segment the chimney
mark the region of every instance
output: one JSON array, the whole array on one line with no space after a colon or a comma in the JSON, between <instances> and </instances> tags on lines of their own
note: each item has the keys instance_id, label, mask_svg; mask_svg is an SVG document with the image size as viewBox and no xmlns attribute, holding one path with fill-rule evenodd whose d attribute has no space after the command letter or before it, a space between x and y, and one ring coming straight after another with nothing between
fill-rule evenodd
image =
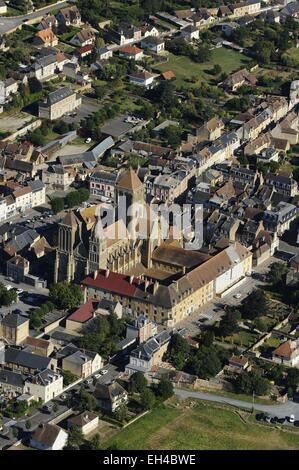
<instances>
[{"instance_id":1,"label":"chimney","mask_svg":"<svg viewBox=\"0 0 299 470\"><path fill-rule=\"evenodd\" d=\"M95 270L93 274L93 278L95 281L98 275L98 270Z\"/></svg>"},{"instance_id":2,"label":"chimney","mask_svg":"<svg viewBox=\"0 0 299 470\"><path fill-rule=\"evenodd\" d=\"M150 283L149 280L145 280L144 287L145 292L149 286Z\"/></svg>"},{"instance_id":3,"label":"chimney","mask_svg":"<svg viewBox=\"0 0 299 470\"><path fill-rule=\"evenodd\" d=\"M157 280L154 282L153 293L155 295L159 287L159 283Z\"/></svg>"},{"instance_id":4,"label":"chimney","mask_svg":"<svg viewBox=\"0 0 299 470\"><path fill-rule=\"evenodd\" d=\"M130 276L130 277L129 281L132 286L134 280L134 276Z\"/></svg>"},{"instance_id":5,"label":"chimney","mask_svg":"<svg viewBox=\"0 0 299 470\"><path fill-rule=\"evenodd\" d=\"M108 269L106 269L105 273L105 277L108 278L110 274L110 270Z\"/></svg>"}]
</instances>

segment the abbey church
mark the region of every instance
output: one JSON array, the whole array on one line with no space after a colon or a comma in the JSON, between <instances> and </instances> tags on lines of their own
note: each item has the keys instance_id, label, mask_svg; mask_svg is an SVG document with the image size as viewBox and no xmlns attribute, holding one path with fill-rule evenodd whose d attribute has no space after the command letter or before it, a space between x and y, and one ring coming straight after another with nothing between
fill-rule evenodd
<instances>
[{"instance_id":1,"label":"abbey church","mask_svg":"<svg viewBox=\"0 0 299 470\"><path fill-rule=\"evenodd\" d=\"M135 172L130 169L121 173L116 183L115 203L116 215L115 221L103 229L99 213L100 205L77 210L69 211L65 217L59 225L58 242L55 261L54 282L58 282L63 280L80 282L86 275L100 269L105 269L123 274L129 273L143 263L143 265L149 267L153 250L161 243L155 221L150 228L147 221L142 219L137 215L124 213L123 218L119 212L121 200L125 198L128 207L134 204L146 206L144 200L144 188L142 183ZM146 226L149 235L145 240L129 237L128 229L129 225L139 226L143 222Z\"/></svg>"}]
</instances>

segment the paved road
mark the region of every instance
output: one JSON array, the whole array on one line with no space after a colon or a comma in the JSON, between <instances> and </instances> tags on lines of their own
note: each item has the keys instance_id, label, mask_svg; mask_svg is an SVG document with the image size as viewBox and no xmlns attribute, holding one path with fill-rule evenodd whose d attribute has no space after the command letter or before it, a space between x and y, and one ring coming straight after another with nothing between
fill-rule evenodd
<instances>
[{"instance_id":1,"label":"paved road","mask_svg":"<svg viewBox=\"0 0 299 470\"><path fill-rule=\"evenodd\" d=\"M57 7L61 8L67 5L69 3L66 1L60 1L56 3L48 6L38 11L33 12L28 14L15 17L0 17L0 35L7 34L14 30L19 26L26 23L26 21L43 16L52 11Z\"/></svg>"},{"instance_id":2,"label":"paved road","mask_svg":"<svg viewBox=\"0 0 299 470\"><path fill-rule=\"evenodd\" d=\"M225 404L241 408L252 409L252 403L230 398L212 394L179 389L175 389L175 394L182 398L193 398ZM284 418L293 414L296 420L299 420L299 404L292 401L287 401L286 403L277 405L272 405L254 404L254 409L261 411L270 415L276 416L280 418Z\"/></svg>"}]
</instances>

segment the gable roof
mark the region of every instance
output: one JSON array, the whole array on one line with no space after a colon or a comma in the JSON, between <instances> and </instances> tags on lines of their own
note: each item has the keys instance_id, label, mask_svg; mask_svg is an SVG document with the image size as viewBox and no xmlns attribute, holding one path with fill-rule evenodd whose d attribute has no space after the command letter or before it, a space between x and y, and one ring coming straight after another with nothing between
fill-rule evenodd
<instances>
[{"instance_id":1,"label":"gable roof","mask_svg":"<svg viewBox=\"0 0 299 470\"><path fill-rule=\"evenodd\" d=\"M39 426L34 433L32 437L32 439L46 446L53 446L60 432L64 432L65 434L65 431L55 424L44 423L39 425Z\"/></svg>"},{"instance_id":2,"label":"gable roof","mask_svg":"<svg viewBox=\"0 0 299 470\"><path fill-rule=\"evenodd\" d=\"M141 181L135 172L135 171L130 168L121 173L117 181L117 187L124 189L133 191L138 189L143 186L142 182Z\"/></svg>"}]
</instances>

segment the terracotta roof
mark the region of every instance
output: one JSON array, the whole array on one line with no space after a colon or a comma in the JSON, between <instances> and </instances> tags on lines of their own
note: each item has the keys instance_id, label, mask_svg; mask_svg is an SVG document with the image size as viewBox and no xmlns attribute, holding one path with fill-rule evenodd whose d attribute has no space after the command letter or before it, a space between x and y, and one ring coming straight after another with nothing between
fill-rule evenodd
<instances>
[{"instance_id":1,"label":"terracotta roof","mask_svg":"<svg viewBox=\"0 0 299 470\"><path fill-rule=\"evenodd\" d=\"M130 169L123 172L118 179L117 183L117 187L129 190L136 190L143 186L142 182L141 181L137 175L134 170Z\"/></svg>"},{"instance_id":2,"label":"terracotta roof","mask_svg":"<svg viewBox=\"0 0 299 470\"><path fill-rule=\"evenodd\" d=\"M169 71L166 71L161 74L162 77L166 80L170 80L174 78L175 78L175 76L174 71L173 73L170 69Z\"/></svg>"},{"instance_id":3,"label":"terracotta roof","mask_svg":"<svg viewBox=\"0 0 299 470\"><path fill-rule=\"evenodd\" d=\"M131 46L129 45L120 49L120 52L125 54L132 55L137 55L143 52L142 50L135 46Z\"/></svg>"},{"instance_id":4,"label":"terracotta roof","mask_svg":"<svg viewBox=\"0 0 299 470\"><path fill-rule=\"evenodd\" d=\"M83 305L82 305L73 313L68 317L68 320L74 321L80 323L84 323L88 321L93 318L93 315L98 303L94 301L90 300Z\"/></svg>"},{"instance_id":5,"label":"terracotta roof","mask_svg":"<svg viewBox=\"0 0 299 470\"><path fill-rule=\"evenodd\" d=\"M26 345L36 347L43 349L47 349L49 347L50 343L49 341L42 339L36 338L29 336L28 336L25 341Z\"/></svg>"},{"instance_id":6,"label":"terracotta roof","mask_svg":"<svg viewBox=\"0 0 299 470\"><path fill-rule=\"evenodd\" d=\"M31 193L31 188L29 187L23 187L15 191L14 192L13 194L15 198L23 196L27 194Z\"/></svg>"},{"instance_id":7,"label":"terracotta roof","mask_svg":"<svg viewBox=\"0 0 299 470\"><path fill-rule=\"evenodd\" d=\"M290 340L280 345L279 347L274 350L272 354L278 356L284 357L288 359L290 359L292 354L296 348L296 347L293 346L293 342Z\"/></svg>"},{"instance_id":8,"label":"terracotta roof","mask_svg":"<svg viewBox=\"0 0 299 470\"><path fill-rule=\"evenodd\" d=\"M53 32L51 28L47 28L36 33L35 36L42 40L44 42L59 40Z\"/></svg>"},{"instance_id":9,"label":"terracotta roof","mask_svg":"<svg viewBox=\"0 0 299 470\"><path fill-rule=\"evenodd\" d=\"M121 295L134 296L135 292L139 285L139 280L134 277L131 284L129 277L125 275L112 272L107 272L104 270L100 270L97 275L95 279L89 276L85 278L82 282L83 285L93 287L110 292Z\"/></svg>"}]
</instances>

